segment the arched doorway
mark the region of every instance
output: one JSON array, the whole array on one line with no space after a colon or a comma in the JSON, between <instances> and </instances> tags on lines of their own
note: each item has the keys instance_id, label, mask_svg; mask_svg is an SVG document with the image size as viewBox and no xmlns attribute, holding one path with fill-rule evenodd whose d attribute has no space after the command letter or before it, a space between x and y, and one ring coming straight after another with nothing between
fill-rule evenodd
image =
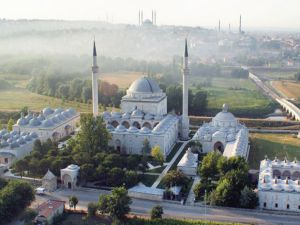
<instances>
[{"instance_id":1,"label":"arched doorway","mask_svg":"<svg viewBox=\"0 0 300 225\"><path fill-rule=\"evenodd\" d=\"M119 124L115 119L111 124L115 129Z\"/></svg>"},{"instance_id":2,"label":"arched doorway","mask_svg":"<svg viewBox=\"0 0 300 225\"><path fill-rule=\"evenodd\" d=\"M115 148L120 154L121 152L121 142L118 138L115 142Z\"/></svg>"},{"instance_id":3,"label":"arched doorway","mask_svg":"<svg viewBox=\"0 0 300 225\"><path fill-rule=\"evenodd\" d=\"M142 127L146 127L151 130L152 128L150 123L149 122L145 122Z\"/></svg>"},{"instance_id":4,"label":"arched doorway","mask_svg":"<svg viewBox=\"0 0 300 225\"><path fill-rule=\"evenodd\" d=\"M122 125L128 129L130 126L129 122L128 121L124 121L123 120Z\"/></svg>"},{"instance_id":5,"label":"arched doorway","mask_svg":"<svg viewBox=\"0 0 300 225\"><path fill-rule=\"evenodd\" d=\"M55 131L52 135L52 138L54 142L55 142L59 141L60 137L60 133L56 132Z\"/></svg>"},{"instance_id":6,"label":"arched doorway","mask_svg":"<svg viewBox=\"0 0 300 225\"><path fill-rule=\"evenodd\" d=\"M153 127L154 128L160 123L158 122L156 122Z\"/></svg>"},{"instance_id":7,"label":"arched doorway","mask_svg":"<svg viewBox=\"0 0 300 225\"><path fill-rule=\"evenodd\" d=\"M72 131L72 127L68 124L69 125L66 125L64 129L65 129L65 132L66 136L70 135Z\"/></svg>"},{"instance_id":8,"label":"arched doorway","mask_svg":"<svg viewBox=\"0 0 300 225\"><path fill-rule=\"evenodd\" d=\"M219 151L221 153L225 152L224 151L224 145L220 142L216 142L214 145L214 151Z\"/></svg>"},{"instance_id":9,"label":"arched doorway","mask_svg":"<svg viewBox=\"0 0 300 225\"><path fill-rule=\"evenodd\" d=\"M131 125L139 129L141 129L141 128L140 124L136 121Z\"/></svg>"},{"instance_id":10,"label":"arched doorway","mask_svg":"<svg viewBox=\"0 0 300 225\"><path fill-rule=\"evenodd\" d=\"M289 171L284 171L282 174L283 179L287 178L290 179L291 177L291 172Z\"/></svg>"},{"instance_id":11,"label":"arched doorway","mask_svg":"<svg viewBox=\"0 0 300 225\"><path fill-rule=\"evenodd\" d=\"M281 177L281 172L278 170L273 170L273 178L277 177L279 180Z\"/></svg>"}]
</instances>

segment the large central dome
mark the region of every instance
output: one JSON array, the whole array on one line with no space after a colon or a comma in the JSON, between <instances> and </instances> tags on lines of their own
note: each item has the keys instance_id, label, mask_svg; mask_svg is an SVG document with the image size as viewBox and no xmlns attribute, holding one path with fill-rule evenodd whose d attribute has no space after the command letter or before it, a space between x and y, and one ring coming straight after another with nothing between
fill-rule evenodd
<instances>
[{"instance_id":1,"label":"large central dome","mask_svg":"<svg viewBox=\"0 0 300 225\"><path fill-rule=\"evenodd\" d=\"M157 93L162 92L157 83L153 80L147 77L142 77L134 81L131 85L129 89L130 92L135 93Z\"/></svg>"}]
</instances>

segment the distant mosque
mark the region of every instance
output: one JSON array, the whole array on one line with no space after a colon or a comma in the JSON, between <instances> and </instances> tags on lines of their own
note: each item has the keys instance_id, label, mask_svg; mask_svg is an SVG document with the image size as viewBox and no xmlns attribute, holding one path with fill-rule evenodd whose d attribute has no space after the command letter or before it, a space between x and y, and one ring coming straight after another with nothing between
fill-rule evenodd
<instances>
[{"instance_id":1,"label":"distant mosque","mask_svg":"<svg viewBox=\"0 0 300 225\"><path fill-rule=\"evenodd\" d=\"M143 14L143 10L139 10L139 17L138 22L139 26L144 26L148 27L151 26L155 26L157 25L156 20L157 17L156 10L152 10L152 16L150 21L150 19L146 19L144 20Z\"/></svg>"},{"instance_id":2,"label":"distant mosque","mask_svg":"<svg viewBox=\"0 0 300 225\"><path fill-rule=\"evenodd\" d=\"M112 139L109 144L120 152L128 154L142 154L143 142L147 139L151 147L159 145L165 157L169 154L179 136L183 140L189 140L189 134L188 101L188 85L187 78L189 75L187 40L185 43L185 49L183 71L183 113L181 117L167 112L167 95L162 91L157 83L149 77L141 77L133 82L127 91L126 95L122 97L121 104L121 112L104 112L102 115L108 131L112 134ZM93 79L93 110L94 116L98 116L98 86L97 82L98 72L96 47L94 42L94 60L92 77Z\"/></svg>"}]
</instances>

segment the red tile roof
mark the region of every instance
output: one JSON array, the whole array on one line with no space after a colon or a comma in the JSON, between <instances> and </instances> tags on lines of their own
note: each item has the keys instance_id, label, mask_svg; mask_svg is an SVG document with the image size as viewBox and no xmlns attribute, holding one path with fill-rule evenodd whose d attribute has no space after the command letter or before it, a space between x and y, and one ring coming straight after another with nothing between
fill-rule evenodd
<instances>
[{"instance_id":1,"label":"red tile roof","mask_svg":"<svg viewBox=\"0 0 300 225\"><path fill-rule=\"evenodd\" d=\"M59 208L66 203L64 202L66 201L54 200L49 200L45 202L44 202L40 205L37 207L37 211L39 215L39 216L43 216L47 218L55 212Z\"/></svg>"}]
</instances>

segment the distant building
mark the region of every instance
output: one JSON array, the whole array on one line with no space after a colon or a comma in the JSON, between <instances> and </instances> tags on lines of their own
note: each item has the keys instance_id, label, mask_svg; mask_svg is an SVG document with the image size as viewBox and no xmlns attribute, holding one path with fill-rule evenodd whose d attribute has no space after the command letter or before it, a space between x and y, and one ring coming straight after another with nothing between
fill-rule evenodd
<instances>
[{"instance_id":1,"label":"distant building","mask_svg":"<svg viewBox=\"0 0 300 225\"><path fill-rule=\"evenodd\" d=\"M74 131L76 127L76 123L80 120L80 114L78 113L72 108L65 110L61 108L54 109L48 108L44 108L39 115L30 112L25 118L21 113L21 117L13 127L14 132L35 132L40 140L44 141L50 138L55 141L57 141L69 135Z\"/></svg>"},{"instance_id":2,"label":"distant building","mask_svg":"<svg viewBox=\"0 0 300 225\"><path fill-rule=\"evenodd\" d=\"M279 210L300 212L300 163L296 159L292 162L287 160L286 158L282 161L276 158L272 161L266 157L260 164L260 168L258 185L259 205L261 209Z\"/></svg>"},{"instance_id":3,"label":"distant building","mask_svg":"<svg viewBox=\"0 0 300 225\"><path fill-rule=\"evenodd\" d=\"M232 113L228 112L228 106L224 103L222 111L215 116L210 123L204 123L199 129L194 136L193 139L199 141L202 145L203 152L207 153L211 151L216 150L222 153L225 157L240 156L246 159L248 158L249 150L249 133L247 128L243 125L239 123Z\"/></svg>"},{"instance_id":4,"label":"distant building","mask_svg":"<svg viewBox=\"0 0 300 225\"><path fill-rule=\"evenodd\" d=\"M34 132L28 133L30 132L19 132L15 131L9 132L5 129L4 129L0 131L0 164L4 164L7 168L11 166L16 160L24 158L27 155L32 151L34 140L38 139L38 135Z\"/></svg>"},{"instance_id":5,"label":"distant building","mask_svg":"<svg viewBox=\"0 0 300 225\"><path fill-rule=\"evenodd\" d=\"M64 211L65 206L65 202L64 201L56 200L47 200L47 201L38 206L36 210L38 214L35 219L34 222L39 225L49 224L51 225L53 222L53 218L56 216L61 215Z\"/></svg>"}]
</instances>

